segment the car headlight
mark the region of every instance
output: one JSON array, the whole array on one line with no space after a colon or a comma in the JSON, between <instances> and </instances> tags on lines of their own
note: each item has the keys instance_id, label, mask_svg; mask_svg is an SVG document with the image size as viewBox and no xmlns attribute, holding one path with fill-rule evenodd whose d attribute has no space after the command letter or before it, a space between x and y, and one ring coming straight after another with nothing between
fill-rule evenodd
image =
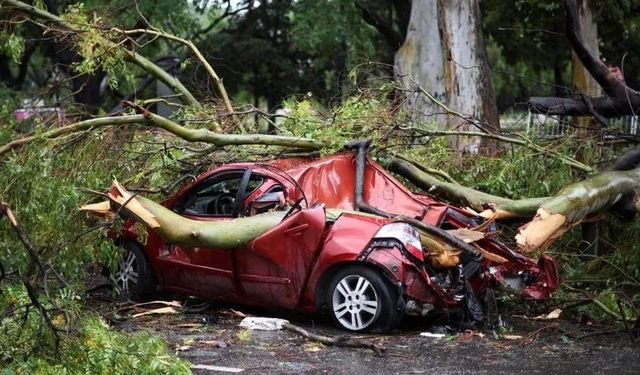
<instances>
[{"instance_id":1,"label":"car headlight","mask_svg":"<svg viewBox=\"0 0 640 375\"><path fill-rule=\"evenodd\" d=\"M393 239L398 241L410 253L418 259L423 260L424 258L419 234L413 227L406 223L401 223L390 223L385 225L380 228L374 237L374 239Z\"/></svg>"}]
</instances>

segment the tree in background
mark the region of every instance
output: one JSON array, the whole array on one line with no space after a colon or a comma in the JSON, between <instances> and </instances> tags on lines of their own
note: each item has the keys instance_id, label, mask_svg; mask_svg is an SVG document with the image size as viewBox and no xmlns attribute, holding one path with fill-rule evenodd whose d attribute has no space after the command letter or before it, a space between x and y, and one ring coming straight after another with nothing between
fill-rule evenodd
<instances>
[{"instance_id":1,"label":"tree in background","mask_svg":"<svg viewBox=\"0 0 640 375\"><path fill-rule=\"evenodd\" d=\"M441 128L464 130L480 130L484 132L495 132L499 127L499 122L494 92L481 25L481 15L478 1L422 1L394 0L390 1L356 1L357 6L361 9L363 19L381 33L394 52L394 66L401 88L407 92L409 106L418 122L436 124ZM459 136L450 138L453 149L477 152L480 140L474 137ZM423 95L410 95L421 89L429 93L433 98ZM475 122L465 121L464 116L475 118ZM485 151L491 148L488 142L483 142Z\"/></svg>"}]
</instances>

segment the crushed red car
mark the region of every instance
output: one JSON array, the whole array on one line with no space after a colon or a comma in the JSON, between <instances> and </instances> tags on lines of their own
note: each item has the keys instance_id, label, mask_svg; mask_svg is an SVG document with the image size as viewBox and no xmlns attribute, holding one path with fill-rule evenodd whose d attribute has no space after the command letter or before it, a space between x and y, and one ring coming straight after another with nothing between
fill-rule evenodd
<instances>
[{"instance_id":1,"label":"crushed red car","mask_svg":"<svg viewBox=\"0 0 640 375\"><path fill-rule=\"evenodd\" d=\"M317 160L293 158L270 161L226 164L205 172L162 204L166 207L187 218L204 221L228 220L274 210L288 210L283 220L276 226L239 248L221 249L178 246L167 242L150 229L142 236L133 221L127 221L115 240L127 250L114 279L122 291L140 296L160 290L250 305L267 306L306 311L328 311L339 326L352 331L372 330L387 331L393 329L405 314L424 315L435 309L459 309L468 324L480 322L485 318L478 296L497 286L537 299L544 298L559 285L558 265L552 257L542 256L537 262L513 251L493 237L487 236L471 244L461 244L460 263L454 266L440 267L429 260L426 247L421 240L421 229L428 228L443 231L484 226L496 232L495 224L467 211L410 191L374 161L347 153ZM375 210L392 214L384 216L358 211L362 202ZM394 214L411 219L400 221Z\"/></svg>"}]
</instances>

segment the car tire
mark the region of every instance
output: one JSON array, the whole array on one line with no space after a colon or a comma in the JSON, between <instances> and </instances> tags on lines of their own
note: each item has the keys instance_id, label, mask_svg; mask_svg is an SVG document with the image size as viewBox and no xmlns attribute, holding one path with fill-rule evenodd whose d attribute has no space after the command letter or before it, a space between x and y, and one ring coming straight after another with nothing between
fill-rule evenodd
<instances>
[{"instance_id":1,"label":"car tire","mask_svg":"<svg viewBox=\"0 0 640 375\"><path fill-rule=\"evenodd\" d=\"M121 245L124 251L113 277L117 290L123 295L135 299L146 299L150 297L155 293L157 284L153 270L147 257L144 253L140 245L132 241L124 241Z\"/></svg>"},{"instance_id":2,"label":"car tire","mask_svg":"<svg viewBox=\"0 0 640 375\"><path fill-rule=\"evenodd\" d=\"M347 330L358 332L369 331L388 332L394 329L400 322L404 314L403 307L397 288L386 279L379 271L361 265L352 265L339 270L333 277L329 286L326 298L331 316L337 325Z\"/></svg>"}]
</instances>

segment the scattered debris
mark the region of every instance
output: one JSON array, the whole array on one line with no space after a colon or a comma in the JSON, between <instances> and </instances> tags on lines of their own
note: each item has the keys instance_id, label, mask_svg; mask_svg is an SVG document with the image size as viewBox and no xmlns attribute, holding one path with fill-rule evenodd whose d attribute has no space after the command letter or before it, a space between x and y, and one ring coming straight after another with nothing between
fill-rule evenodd
<instances>
[{"instance_id":1,"label":"scattered debris","mask_svg":"<svg viewBox=\"0 0 640 375\"><path fill-rule=\"evenodd\" d=\"M458 337L458 340L464 341L472 339L473 337L484 338L485 334L481 332L477 331L470 330L466 330L463 334Z\"/></svg>"},{"instance_id":2,"label":"scattered debris","mask_svg":"<svg viewBox=\"0 0 640 375\"><path fill-rule=\"evenodd\" d=\"M424 337L441 339L442 338L446 337L446 335L441 333L422 332L421 334L420 332L420 336Z\"/></svg>"},{"instance_id":3,"label":"scattered debris","mask_svg":"<svg viewBox=\"0 0 640 375\"><path fill-rule=\"evenodd\" d=\"M199 343L203 344L209 347L220 348L225 348L229 346L223 341L219 340L202 340L204 341L199 341Z\"/></svg>"},{"instance_id":4,"label":"scattered debris","mask_svg":"<svg viewBox=\"0 0 640 375\"><path fill-rule=\"evenodd\" d=\"M273 330L281 330L285 324L290 322L287 320L274 318L256 317L246 317L240 322L240 327L248 329L262 330L266 331Z\"/></svg>"},{"instance_id":5,"label":"scattered debris","mask_svg":"<svg viewBox=\"0 0 640 375\"><path fill-rule=\"evenodd\" d=\"M246 317L239 325L246 329L238 333L238 338L244 341L241 336L245 336L247 331L249 340L251 336L251 330L276 330L285 329L296 333L310 340L318 342L323 344L343 347L364 348L371 349L380 357L386 349L374 343L364 341L348 336L339 336L333 337L312 333L301 327L294 325L283 319L258 317Z\"/></svg>"},{"instance_id":6,"label":"scattered debris","mask_svg":"<svg viewBox=\"0 0 640 375\"><path fill-rule=\"evenodd\" d=\"M305 351L310 352L317 352L321 351L324 347L324 345L322 344L311 342L306 344L305 345Z\"/></svg>"},{"instance_id":7,"label":"scattered debris","mask_svg":"<svg viewBox=\"0 0 640 375\"><path fill-rule=\"evenodd\" d=\"M518 340L523 339L523 336L517 335L502 335L501 337L506 340Z\"/></svg>"},{"instance_id":8,"label":"scattered debris","mask_svg":"<svg viewBox=\"0 0 640 375\"><path fill-rule=\"evenodd\" d=\"M167 307L159 308L150 310L132 315L132 317L137 318L143 316L151 315L172 314L176 314L179 312L173 307L169 306Z\"/></svg>"},{"instance_id":9,"label":"scattered debris","mask_svg":"<svg viewBox=\"0 0 640 375\"><path fill-rule=\"evenodd\" d=\"M237 333L237 338L241 341L250 341L252 337L252 331L249 329L243 329Z\"/></svg>"},{"instance_id":10,"label":"scattered debris","mask_svg":"<svg viewBox=\"0 0 640 375\"><path fill-rule=\"evenodd\" d=\"M244 318L245 317L247 317L247 315L239 311L232 309L230 309L229 312L236 316Z\"/></svg>"},{"instance_id":11,"label":"scattered debris","mask_svg":"<svg viewBox=\"0 0 640 375\"><path fill-rule=\"evenodd\" d=\"M558 319L560 316L563 310L558 308L556 309L555 309L548 314L546 315L540 315L533 318L531 319L538 320L547 320Z\"/></svg>"},{"instance_id":12,"label":"scattered debris","mask_svg":"<svg viewBox=\"0 0 640 375\"><path fill-rule=\"evenodd\" d=\"M220 366L208 365L192 365L190 369L207 370L221 372L235 373L239 373L244 371L244 369L238 368Z\"/></svg>"}]
</instances>

